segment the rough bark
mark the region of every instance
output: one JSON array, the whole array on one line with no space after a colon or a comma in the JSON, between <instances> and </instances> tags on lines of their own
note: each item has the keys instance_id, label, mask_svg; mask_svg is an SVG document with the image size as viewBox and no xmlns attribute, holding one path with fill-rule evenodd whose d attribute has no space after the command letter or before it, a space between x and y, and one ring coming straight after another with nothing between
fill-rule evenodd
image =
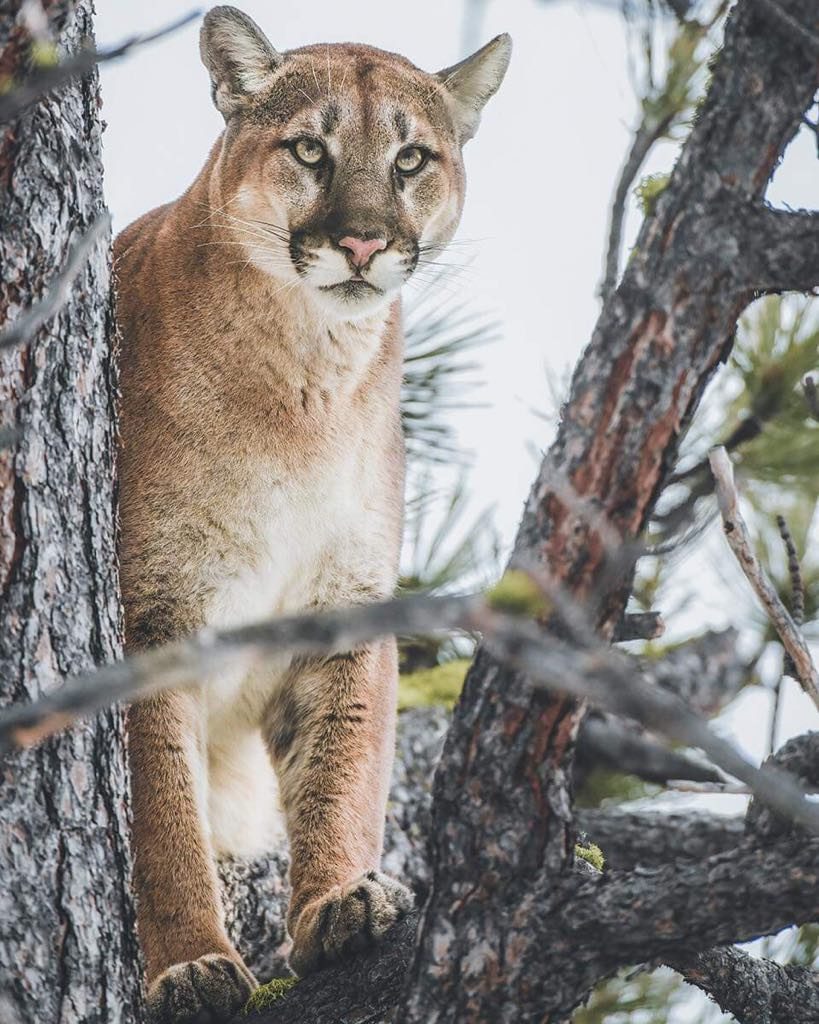
<instances>
[{"instance_id":1,"label":"rough bark","mask_svg":"<svg viewBox=\"0 0 819 1024\"><path fill-rule=\"evenodd\" d=\"M606 305L575 375L556 441L545 458L527 504L512 562L537 569L587 607L604 635L610 637L622 614L632 566L616 562L586 509L591 504L611 532L628 542L639 535L676 457L678 441L716 367L729 351L738 317L758 285L753 262L746 264L747 246L765 247L765 233L749 239L739 212L758 202L782 153L798 129L819 84L817 61L751 0L743 0L732 12L709 92L668 185L642 229L623 281ZM524 677L500 666L482 649L468 676L436 777L432 832L434 876L400 1018L408 1024L438 1024L447 1021L561 1020L607 970L607 950L596 948L597 970L574 971L575 951L566 947L558 914L547 931L532 925L538 905L532 894L553 889L566 871L572 849L570 773L572 744L583 712L572 699L532 691ZM810 27L816 21L813 0L781 0L788 14ZM802 223L793 232L796 257L805 249ZM777 267L783 267L786 245L777 226ZM564 500L567 486L579 497L577 503ZM800 271L796 284L804 288L809 275Z\"/></svg>"},{"instance_id":2,"label":"rough bark","mask_svg":"<svg viewBox=\"0 0 819 1024\"><path fill-rule=\"evenodd\" d=\"M575 817L580 833L601 847L607 868L623 871L639 867L656 867L680 859L700 861L716 853L735 848L745 837L745 823L742 817L725 817L698 812L631 811L615 807L602 810L579 810Z\"/></svg>"},{"instance_id":3,"label":"rough bark","mask_svg":"<svg viewBox=\"0 0 819 1024\"><path fill-rule=\"evenodd\" d=\"M756 958L741 950L729 947L710 950L704 954L676 957L668 962L690 983L702 989L726 1012L731 1014L742 1024L781 1024L785 1022L803 1024L817 1024L819 1020L819 974L801 966L784 966L763 958Z\"/></svg>"},{"instance_id":4,"label":"rough bark","mask_svg":"<svg viewBox=\"0 0 819 1024\"><path fill-rule=\"evenodd\" d=\"M708 858L702 863L684 859L651 869L597 873L582 866L562 875L557 887L529 893L518 909L541 948L539 968L543 972L554 959L560 963L560 973L552 979L554 996L550 1012L559 1020L567 1019L577 1004L577 995L623 966L660 959L675 965L689 962L690 950L777 932L787 924L814 920L819 912L819 840L804 841L793 837L760 848L752 841ZM345 966L321 972L302 981L270 1009L253 1018L261 1024L287 1024L310 1019L311 1024L348 1024L353 1021L369 1024L405 1020L400 1005L402 978L413 952L417 915L387 935L380 947L356 956ZM480 960L483 948L480 935L473 938L474 956ZM798 1017L771 1018L777 1024L811 1019ZM698 966L704 971L714 950L708 952ZM740 998L738 971L733 994ZM767 980L772 991L776 980L772 971ZM758 983L755 973L748 973L751 985ZM779 994L790 1000L789 991Z\"/></svg>"},{"instance_id":5,"label":"rough bark","mask_svg":"<svg viewBox=\"0 0 819 1024\"><path fill-rule=\"evenodd\" d=\"M601 948L608 970L662 954L677 969L695 961L688 947L753 936L816 915L817 844L791 835L771 845L757 845L757 836L747 834L744 819L693 812L628 811L614 808L577 812L577 824L588 837L602 846L606 861L605 875L580 870L582 862L551 891L538 891L527 903L531 928L546 941L555 921L561 921L561 947L574 975L601 969ZM383 946L361 954L344 966L311 977L257 1018L269 1024L310 1019L313 1024L348 1024L352 1021L374 1023L391 1019L402 992L403 974L410 964L418 915L388 936ZM417 823L430 821L430 780L448 717L442 709L424 708L403 712L399 724L399 754L394 773L385 847L387 862L399 873L422 866L418 878L422 887L428 876L424 833ZM270 951L285 935L279 923L287 895L273 878L283 863L274 859L262 873L257 865L244 878L252 882L243 895L249 922L263 914L276 925L265 941L264 929L234 933L241 949L263 978L286 973L283 959L267 974ZM811 978L770 970L766 974L770 1000L780 999L777 978L794 993ZM695 966L703 978L706 971L722 971L722 949L698 955ZM741 996L741 964L725 997ZM790 762L795 744L783 747L781 763ZM753 973L747 976L752 987L761 984ZM813 747L809 736L795 747ZM565 986L570 993L577 985L576 977ZM776 1024L798 1018L781 1017Z\"/></svg>"},{"instance_id":6,"label":"rough bark","mask_svg":"<svg viewBox=\"0 0 819 1024\"><path fill-rule=\"evenodd\" d=\"M114 371L110 324L107 236L96 248L64 308L25 345L0 353L0 415L3 425L17 429L15 445L0 454L0 602L0 705L29 701L56 687L64 676L117 657L120 652L120 617L115 566ZM103 1024L136 1021L141 1006L139 956L135 938L127 828L128 792L121 713L113 708L34 749L8 757L0 776L0 992L5 1021ZM42 295L64 265L70 249L103 209L98 82L93 72L40 102L0 134L0 326L7 326ZM74 50L92 29L90 1L45 3L63 55ZM0 72L18 77L26 72L28 38L14 22L21 3L14 1L0 12Z\"/></svg>"}]
</instances>

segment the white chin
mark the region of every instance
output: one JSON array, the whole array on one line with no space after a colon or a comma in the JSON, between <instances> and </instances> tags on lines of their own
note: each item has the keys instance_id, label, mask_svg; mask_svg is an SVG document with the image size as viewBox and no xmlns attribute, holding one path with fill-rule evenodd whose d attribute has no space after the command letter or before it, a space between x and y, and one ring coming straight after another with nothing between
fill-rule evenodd
<instances>
[{"instance_id":1,"label":"white chin","mask_svg":"<svg viewBox=\"0 0 819 1024\"><path fill-rule=\"evenodd\" d=\"M314 293L318 298L321 306L339 319L348 320L358 320L369 316L382 310L393 299L394 292L386 292L369 286L363 283L345 282L334 287L316 289Z\"/></svg>"}]
</instances>

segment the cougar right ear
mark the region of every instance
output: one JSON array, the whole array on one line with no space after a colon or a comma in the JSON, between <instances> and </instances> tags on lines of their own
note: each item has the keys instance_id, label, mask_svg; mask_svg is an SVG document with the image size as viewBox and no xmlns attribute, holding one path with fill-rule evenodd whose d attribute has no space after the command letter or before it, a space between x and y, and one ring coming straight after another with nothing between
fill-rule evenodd
<instances>
[{"instance_id":1,"label":"cougar right ear","mask_svg":"<svg viewBox=\"0 0 819 1024\"><path fill-rule=\"evenodd\" d=\"M254 94L265 88L282 61L281 55L276 51L262 31L249 16L231 6L217 6L206 13L200 33L200 51L203 62L210 73L214 103L226 120Z\"/></svg>"}]
</instances>

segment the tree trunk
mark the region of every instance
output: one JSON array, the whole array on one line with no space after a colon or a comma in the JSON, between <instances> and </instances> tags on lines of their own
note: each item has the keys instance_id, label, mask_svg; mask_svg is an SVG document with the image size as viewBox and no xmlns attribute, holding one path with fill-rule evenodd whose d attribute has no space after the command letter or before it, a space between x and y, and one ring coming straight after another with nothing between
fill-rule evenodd
<instances>
[{"instance_id":1,"label":"tree trunk","mask_svg":"<svg viewBox=\"0 0 819 1024\"><path fill-rule=\"evenodd\" d=\"M96 247L63 308L26 344L0 353L1 423L18 434L0 454L0 572L3 628L0 632L0 705L28 701L58 686L64 676L120 656L120 614L115 547L115 367L109 285L108 234ZM128 793L122 713L114 708L4 762L0 781L0 1017L4 1023L42 1021L110 1024L141 1019L140 968L129 882ZM11 124L0 127L0 327L12 323L40 296L65 264L68 252L103 208L98 79L95 72L46 97ZM43 3L62 59L92 33L91 1ZM0 74L19 81L29 70L30 37L16 19L21 3L15 0L0 13Z\"/></svg>"}]
</instances>

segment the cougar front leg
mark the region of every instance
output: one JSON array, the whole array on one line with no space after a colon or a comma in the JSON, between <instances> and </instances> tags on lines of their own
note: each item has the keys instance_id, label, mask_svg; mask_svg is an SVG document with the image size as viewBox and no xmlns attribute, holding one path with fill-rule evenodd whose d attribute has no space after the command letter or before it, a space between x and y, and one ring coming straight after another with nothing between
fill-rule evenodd
<instances>
[{"instance_id":1,"label":"cougar front leg","mask_svg":"<svg viewBox=\"0 0 819 1024\"><path fill-rule=\"evenodd\" d=\"M214 1019L231 1019L242 1007L257 984L225 934L218 880L203 817L204 795L200 697L196 692L178 691L158 695L136 704L129 710L128 721L134 820L135 885L138 899L138 929L147 967L149 1013L152 1024L175 1024Z\"/></svg>"},{"instance_id":2,"label":"cougar front leg","mask_svg":"<svg viewBox=\"0 0 819 1024\"><path fill-rule=\"evenodd\" d=\"M395 643L386 641L346 655L301 662L292 672L269 710L265 733L278 774L290 843L292 892L287 924L294 943L289 962L300 976L378 939L413 906L409 889L379 871L389 779L394 752L397 671Z\"/></svg>"}]
</instances>

